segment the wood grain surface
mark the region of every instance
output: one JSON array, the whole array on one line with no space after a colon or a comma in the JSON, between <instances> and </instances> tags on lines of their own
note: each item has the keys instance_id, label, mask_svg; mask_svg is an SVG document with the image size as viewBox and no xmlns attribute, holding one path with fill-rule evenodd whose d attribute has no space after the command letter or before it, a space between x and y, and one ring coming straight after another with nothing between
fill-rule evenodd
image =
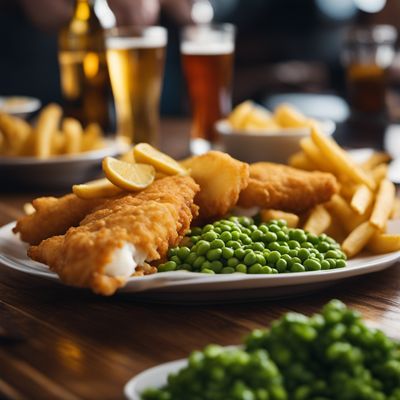
<instances>
[{"instance_id":1,"label":"wood grain surface","mask_svg":"<svg viewBox=\"0 0 400 400\"><path fill-rule=\"evenodd\" d=\"M93 295L88 291L71 288L12 270L0 265L0 328L2 324L11 332L9 337L0 338L0 399L123 399L123 385L135 374L157 364L184 357L191 351L212 342L224 345L238 344L251 329L264 326L288 310L310 313L317 311L323 304L333 298L339 298L352 307L362 312L367 319L390 335L400 339L400 269L398 264L382 272L344 281L330 288L301 297L252 303L220 304L193 306L185 305L151 304L143 302L134 295L118 295L108 298ZM0 195L0 225L10 222L22 214L22 205L33 198L33 194L9 194Z\"/></svg>"}]
</instances>

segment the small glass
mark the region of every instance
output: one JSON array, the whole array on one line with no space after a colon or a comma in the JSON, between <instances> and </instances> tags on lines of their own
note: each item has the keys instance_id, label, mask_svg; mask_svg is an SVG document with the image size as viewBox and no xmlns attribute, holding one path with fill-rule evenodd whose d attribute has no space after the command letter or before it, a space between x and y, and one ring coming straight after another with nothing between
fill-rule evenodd
<instances>
[{"instance_id":1,"label":"small glass","mask_svg":"<svg viewBox=\"0 0 400 400\"><path fill-rule=\"evenodd\" d=\"M184 73L186 78L193 119L191 137L209 144L217 141L217 134L214 127L216 121L225 116L231 111L232 101L232 86L235 28L230 24L207 24L202 25L190 26L183 29L180 48Z\"/></svg>"},{"instance_id":2,"label":"small glass","mask_svg":"<svg viewBox=\"0 0 400 400\"><path fill-rule=\"evenodd\" d=\"M157 147L159 140L158 134L159 124L159 105L164 68L165 52L167 41L167 32L165 28L156 26L150 27L130 27L114 28L107 31L106 36L107 59L116 109L118 135L126 139L131 143L147 142Z\"/></svg>"},{"instance_id":3,"label":"small glass","mask_svg":"<svg viewBox=\"0 0 400 400\"><path fill-rule=\"evenodd\" d=\"M352 108L356 113L383 115L386 110L386 95L387 79L386 72L393 60L395 52L395 44L397 37L397 32L395 28L389 25L376 25L368 27L355 27L348 31L345 37L343 56L343 62L346 69L346 73L349 101Z\"/></svg>"}]
</instances>

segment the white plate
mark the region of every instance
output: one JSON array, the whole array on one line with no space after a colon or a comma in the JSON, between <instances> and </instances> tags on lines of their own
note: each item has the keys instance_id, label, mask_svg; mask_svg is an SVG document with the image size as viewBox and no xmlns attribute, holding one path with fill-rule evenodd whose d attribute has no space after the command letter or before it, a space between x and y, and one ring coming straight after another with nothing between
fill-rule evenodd
<instances>
[{"instance_id":1,"label":"white plate","mask_svg":"<svg viewBox=\"0 0 400 400\"><path fill-rule=\"evenodd\" d=\"M285 296L291 296L316 290L334 283L340 280L382 270L394 264L400 257L400 251L381 255L363 255L349 261L346 268L321 271L314 271L299 273L288 273L272 275L247 275L238 273L226 275L211 275L181 271L161 273L142 277L130 278L125 286L119 291L126 293L139 293L141 297L154 301L189 302L199 303L221 301L251 300L265 298L273 298ZM12 233L13 222L0 228L0 262L6 267L30 274L60 282L56 274L52 272L44 265L30 260L26 254L27 245L21 242L17 236ZM400 233L400 219L389 222L389 231L393 233Z\"/></svg>"},{"instance_id":2,"label":"white plate","mask_svg":"<svg viewBox=\"0 0 400 400\"><path fill-rule=\"evenodd\" d=\"M123 153L129 149L129 145L117 140L106 140L106 146L102 149L71 155L66 155L54 156L47 159L41 160L34 157L12 157L0 156L0 183L25 189L48 189L52 190L61 189L65 189L77 183L81 183L95 178L101 170L101 162L104 157L109 156L113 156Z\"/></svg>"}]
</instances>

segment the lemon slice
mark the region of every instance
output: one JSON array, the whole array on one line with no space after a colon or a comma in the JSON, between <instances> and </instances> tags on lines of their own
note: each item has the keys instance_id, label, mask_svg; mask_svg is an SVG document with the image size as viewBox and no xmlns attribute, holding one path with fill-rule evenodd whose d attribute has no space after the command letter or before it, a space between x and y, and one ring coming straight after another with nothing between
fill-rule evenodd
<instances>
[{"instance_id":1,"label":"lemon slice","mask_svg":"<svg viewBox=\"0 0 400 400\"><path fill-rule=\"evenodd\" d=\"M154 181L155 175L155 170L153 166L149 165L125 162L112 157L107 157L103 159L102 166L107 178L115 185L122 189L129 191L134 191L143 189L149 186Z\"/></svg>"},{"instance_id":2,"label":"lemon slice","mask_svg":"<svg viewBox=\"0 0 400 400\"><path fill-rule=\"evenodd\" d=\"M164 153L161 152L150 145L146 143L140 143L134 147L134 157L137 162L141 162L149 164L155 167L157 171L165 173L169 175L188 175L188 171L184 168L176 161L172 158Z\"/></svg>"},{"instance_id":3,"label":"lemon slice","mask_svg":"<svg viewBox=\"0 0 400 400\"><path fill-rule=\"evenodd\" d=\"M109 181L106 177L98 180L91 181L84 184L73 185L72 190L74 194L80 198L85 199L89 199L107 197L111 197L120 193L122 190Z\"/></svg>"}]
</instances>

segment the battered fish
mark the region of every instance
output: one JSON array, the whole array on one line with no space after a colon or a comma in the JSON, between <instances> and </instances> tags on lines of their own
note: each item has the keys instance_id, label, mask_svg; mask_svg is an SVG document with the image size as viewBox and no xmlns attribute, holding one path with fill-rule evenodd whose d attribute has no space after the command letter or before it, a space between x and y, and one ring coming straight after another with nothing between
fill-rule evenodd
<instances>
[{"instance_id":1,"label":"battered fish","mask_svg":"<svg viewBox=\"0 0 400 400\"><path fill-rule=\"evenodd\" d=\"M141 275L156 272L156 268L149 266L145 261L150 262L164 257L169 247L177 245L189 228L193 217L197 215L198 208L192 200L200 188L191 177L174 176L158 180L137 195L128 194L116 199L109 200L81 221L80 226L69 229L65 235L55 236L29 248L28 254L32 259L46 264L60 276L61 280L67 284L80 287L90 287L94 292L104 295L112 295L132 274Z\"/></svg>"},{"instance_id":2,"label":"battered fish","mask_svg":"<svg viewBox=\"0 0 400 400\"><path fill-rule=\"evenodd\" d=\"M106 201L103 199L98 199L84 200L79 198L74 194L69 194L60 198L50 197L43 197L33 200L32 204L35 210L34 214L22 216L18 221L16 225L13 229L13 233L19 233L22 240L33 245L39 244L43 240L56 235L64 234L70 227L79 225L80 221L90 212L97 207Z\"/></svg>"},{"instance_id":3,"label":"battered fish","mask_svg":"<svg viewBox=\"0 0 400 400\"><path fill-rule=\"evenodd\" d=\"M288 166L264 162L261 162L250 165L250 177L248 186L240 194L238 205L246 208L255 207L268 208L300 213L307 210L320 203L328 201L338 190L338 185L336 179L332 174L319 172L311 172L299 170Z\"/></svg>"},{"instance_id":4,"label":"battered fish","mask_svg":"<svg viewBox=\"0 0 400 400\"><path fill-rule=\"evenodd\" d=\"M248 164L237 160L225 153L217 151L211 151L202 155L193 157L182 162L183 166L190 170L190 174L193 178L200 186L200 192L196 195L195 202L200 208L199 213L199 220L206 221L224 216L237 202L241 191L247 186L249 178L249 168Z\"/></svg>"}]
</instances>

